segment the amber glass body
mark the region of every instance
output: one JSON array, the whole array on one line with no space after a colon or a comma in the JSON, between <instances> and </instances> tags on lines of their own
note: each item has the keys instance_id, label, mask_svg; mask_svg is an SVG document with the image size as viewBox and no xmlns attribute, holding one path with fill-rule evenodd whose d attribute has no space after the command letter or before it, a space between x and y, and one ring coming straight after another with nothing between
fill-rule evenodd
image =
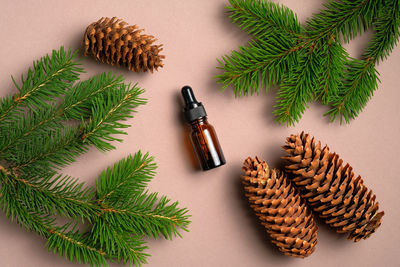
<instances>
[{"instance_id":1,"label":"amber glass body","mask_svg":"<svg viewBox=\"0 0 400 267\"><path fill-rule=\"evenodd\" d=\"M191 122L191 140L199 162L203 170L207 170L215 168L224 165L226 162L221 148L216 134L213 125L209 124L206 117L203 117Z\"/></svg>"}]
</instances>

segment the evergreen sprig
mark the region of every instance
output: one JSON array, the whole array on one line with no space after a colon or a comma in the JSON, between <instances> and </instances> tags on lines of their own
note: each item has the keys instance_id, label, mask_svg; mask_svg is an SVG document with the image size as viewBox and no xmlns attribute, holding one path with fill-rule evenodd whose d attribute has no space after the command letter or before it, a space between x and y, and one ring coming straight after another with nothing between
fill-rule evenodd
<instances>
[{"instance_id":1,"label":"evergreen sprig","mask_svg":"<svg viewBox=\"0 0 400 267\"><path fill-rule=\"evenodd\" d=\"M93 202L87 201L94 198L94 190L88 187L85 187L83 183L79 183L77 179L69 176L55 175L54 176L50 175L38 177L31 177L28 179L21 178L15 175L9 175L8 179L13 181L16 193L24 204L29 210L37 213L54 214L76 219L87 220L91 220L93 215L101 211Z\"/></svg>"},{"instance_id":2,"label":"evergreen sprig","mask_svg":"<svg viewBox=\"0 0 400 267\"><path fill-rule=\"evenodd\" d=\"M259 93L260 86L268 89L281 81L281 77L289 71L290 62L297 62L298 58L295 50L291 50L295 45L297 41L296 36L301 35L301 28L297 18L291 10L269 2L257 1L230 0L231 6L227 7L230 13L230 18L242 28L255 37L247 46L240 46L238 51L233 51L231 55L222 57L222 60L218 60L221 66L219 68L225 71L223 74L217 76L218 82L222 84L223 90L233 83L234 91L237 96Z\"/></svg>"},{"instance_id":3,"label":"evergreen sprig","mask_svg":"<svg viewBox=\"0 0 400 267\"><path fill-rule=\"evenodd\" d=\"M143 155L139 152L133 156L129 156L115 164L112 168L109 168L100 175L96 187L97 201L104 207L103 212L103 217L109 227L115 227L115 225L123 225L122 229L128 232L132 232L157 238L162 235L166 238L170 239L174 236L180 236L177 226L182 229L187 229L188 221L187 209L178 208L178 201L170 204L170 200L163 195L160 199L157 193L148 193L145 189L148 182L154 177L156 165L147 153ZM126 195L134 196L127 201Z\"/></svg>"},{"instance_id":4,"label":"evergreen sprig","mask_svg":"<svg viewBox=\"0 0 400 267\"><path fill-rule=\"evenodd\" d=\"M113 204L119 203L124 195L134 195L144 190L155 174L156 165L153 161L154 159L147 154L143 155L140 151L132 157L131 155L114 164L113 168L108 168L100 174L96 187L97 198L102 202Z\"/></svg>"},{"instance_id":5,"label":"evergreen sprig","mask_svg":"<svg viewBox=\"0 0 400 267\"><path fill-rule=\"evenodd\" d=\"M298 121L305 110L309 101L313 98L313 95L309 88L317 87L318 76L322 73L321 62L321 57L318 53L318 50L313 47L311 47L308 53L300 57L297 66L287 73L282 80L274 113L277 117L276 121L283 123L287 122Z\"/></svg>"},{"instance_id":6,"label":"evergreen sprig","mask_svg":"<svg viewBox=\"0 0 400 267\"><path fill-rule=\"evenodd\" d=\"M104 73L76 83L79 73L82 72L75 60L76 53L62 49L38 61L28 72L27 78L22 78L17 94L0 99L0 206L6 216L28 230L35 232L47 239L47 245L50 250L70 260L95 266L108 266L107 260L116 261L137 265L145 263L149 254L145 253L146 246L143 238L146 236L157 237L161 235L169 239L175 236L180 236L179 230L187 231L189 217L187 209L178 207L178 202L172 202L164 196L159 198L157 193L150 193L146 190L147 184L155 174L156 164L151 156L139 152L120 161L100 174L95 189L86 186L75 178L57 173L60 169L72 163L92 145L103 151L115 148L111 141L123 141L115 135L126 134L123 130L130 125L122 122L130 118L137 107L147 102L141 96L144 90L135 85L126 84L122 77ZM56 216L66 217L69 222L61 226L57 223ZM83 221L91 224L88 230L81 230Z\"/></svg>"},{"instance_id":7,"label":"evergreen sprig","mask_svg":"<svg viewBox=\"0 0 400 267\"><path fill-rule=\"evenodd\" d=\"M333 120L338 116L348 122L356 117L363 109L372 96L374 91L378 88L379 74L376 69L376 66L379 61L386 59L396 45L400 36L400 0L386 0L383 7L379 9L378 15L373 23L375 33L362 57L364 60L353 59L347 63L343 77L343 83L338 88L339 94L331 100L332 109L327 113Z\"/></svg>"},{"instance_id":8,"label":"evergreen sprig","mask_svg":"<svg viewBox=\"0 0 400 267\"><path fill-rule=\"evenodd\" d=\"M39 108L48 107L49 105L48 101L52 101L57 97L64 94L65 90L74 82L79 79L79 73L83 72L83 69L79 67L79 64L74 59L77 53L70 50L66 51L62 46L58 51L54 50L51 56L47 55L39 60L33 63L33 68L28 69L26 77L21 74L21 86L12 78L15 86L18 90L18 93L11 96L5 97L0 100L0 126L4 124L5 121L15 118L15 114L24 110L20 108L26 106L33 110Z\"/></svg>"},{"instance_id":9,"label":"evergreen sprig","mask_svg":"<svg viewBox=\"0 0 400 267\"><path fill-rule=\"evenodd\" d=\"M258 93L262 87L266 89L279 85L276 108L274 113L278 122L292 125L299 121L311 100L319 100L332 108L327 114L333 122L336 118L348 122L361 112L377 88L379 79L376 64L387 57L395 46L399 37L400 21L399 0L330 0L324 5L325 9L312 16L304 25L300 25L295 14L287 7L265 0L230 0L230 6L227 7L231 20L253 37L247 46L240 46L238 51L233 51L230 56L223 56L219 63L223 73L216 76L223 90L232 84L236 96ZM349 41L370 27L375 28L375 33L361 60L350 58L340 43Z\"/></svg>"},{"instance_id":10,"label":"evergreen sprig","mask_svg":"<svg viewBox=\"0 0 400 267\"><path fill-rule=\"evenodd\" d=\"M121 84L119 88L114 90L109 90L106 94L93 100L92 113L93 114L89 122L85 125L84 130L85 133L82 136L83 143L89 143L95 145L100 150L107 151L115 148L109 141L123 141L113 136L116 134L127 134L122 129L130 126L121 122L129 118L133 117L131 114L137 106L145 104L145 100L139 97L144 91L135 85L132 88L130 84L129 85Z\"/></svg>"}]
</instances>

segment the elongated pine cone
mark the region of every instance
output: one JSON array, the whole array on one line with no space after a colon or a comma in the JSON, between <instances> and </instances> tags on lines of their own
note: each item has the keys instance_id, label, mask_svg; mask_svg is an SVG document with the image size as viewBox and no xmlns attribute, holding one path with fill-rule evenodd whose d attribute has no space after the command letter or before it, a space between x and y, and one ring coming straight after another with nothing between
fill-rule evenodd
<instances>
[{"instance_id":1,"label":"elongated pine cone","mask_svg":"<svg viewBox=\"0 0 400 267\"><path fill-rule=\"evenodd\" d=\"M291 184L284 174L275 169L269 169L268 165L257 157L253 159L249 157L244 163L243 169L245 173L242 177L242 181L245 190L245 194L249 201L252 208L270 236L273 243L285 254L290 256L303 258L309 256L315 249L317 242L317 226L310 211L301 198L299 194Z\"/></svg>"},{"instance_id":2,"label":"elongated pine cone","mask_svg":"<svg viewBox=\"0 0 400 267\"><path fill-rule=\"evenodd\" d=\"M85 31L83 43L85 56L90 56L104 63L118 66L123 66L135 72L158 70L159 67L163 67L162 60L166 57L158 54L162 50L161 45L155 45L153 44L157 39L150 35L140 34L144 30L138 29L138 25L127 26L128 23L114 17L112 19L105 17L89 25Z\"/></svg>"},{"instance_id":3,"label":"elongated pine cone","mask_svg":"<svg viewBox=\"0 0 400 267\"><path fill-rule=\"evenodd\" d=\"M339 233L349 233L348 239L356 241L368 238L381 224L381 219L384 214L384 211L378 212L379 204L375 200L376 196L369 190L365 186L360 176L356 178L352 168L348 163L343 167L343 162L336 153L330 153L328 146L321 148L321 143L303 132L301 134L288 137L284 148L289 155L282 158L288 161L286 168L288 172L294 174L293 182L300 191L301 195L315 212Z\"/></svg>"}]
</instances>

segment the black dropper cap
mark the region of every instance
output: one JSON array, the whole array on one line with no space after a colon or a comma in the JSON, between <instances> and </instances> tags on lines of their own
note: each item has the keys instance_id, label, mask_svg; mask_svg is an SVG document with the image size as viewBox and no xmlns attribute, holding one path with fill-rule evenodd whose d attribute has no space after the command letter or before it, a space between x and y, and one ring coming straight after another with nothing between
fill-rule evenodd
<instances>
[{"instance_id":1,"label":"black dropper cap","mask_svg":"<svg viewBox=\"0 0 400 267\"><path fill-rule=\"evenodd\" d=\"M198 102L195 97L192 88L189 86L184 86L181 91L185 102L184 115L187 122L192 122L200 118L207 116L205 109L201 102Z\"/></svg>"}]
</instances>

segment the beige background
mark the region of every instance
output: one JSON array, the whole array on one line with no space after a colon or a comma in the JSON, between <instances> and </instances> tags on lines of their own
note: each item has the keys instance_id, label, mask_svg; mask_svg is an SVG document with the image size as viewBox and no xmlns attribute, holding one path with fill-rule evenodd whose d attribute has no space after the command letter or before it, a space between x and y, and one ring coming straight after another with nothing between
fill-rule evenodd
<instances>
[{"instance_id":1,"label":"beige background","mask_svg":"<svg viewBox=\"0 0 400 267\"><path fill-rule=\"evenodd\" d=\"M273 123L274 92L235 100L231 89L221 94L213 77L218 72L216 59L245 43L248 37L229 21L223 10L227 0L187 1L170 0L90 1L9 1L1 0L0 13L1 44L0 49L0 96L15 92L9 75L18 76L28 68L33 60L61 46L78 48L85 26L103 16L117 16L146 29L146 33L153 34L164 44L166 57L165 67L155 74L137 74L100 64L90 59L82 59L87 72L84 77L111 70L124 75L128 82L137 82L148 91L144 94L149 100L148 104L140 108L122 144L116 144L117 150L104 154L93 149L64 171L93 185L102 169L129 154L141 149L154 155L159 166L157 175L150 185L150 190L162 192L190 209L193 216L190 232L173 241L149 240L150 250L149 266L395 266L399 266L400 225L399 198L400 178L398 174L400 121L399 97L400 47L395 48L389 59L379 65L381 83L378 91L358 118L349 125L330 124L322 115L328 108L317 104L312 104L296 127L287 128ZM239 180L243 160L250 155L258 155L277 167L282 153L281 147L287 135L303 130L310 132L352 164L357 174L363 175L366 185L372 188L386 213L381 228L369 240L353 243L320 223L319 242L316 252L306 260L294 259L284 256L269 243L265 233L249 210L242 196ZM195 170L190 159L190 152L184 144L185 137L180 113L179 90L185 84L192 85L199 100L203 102L209 114L209 121L215 126L227 160L227 166L207 172ZM78 266L46 251L44 240L12 223L1 212L0 217L0 267L23 266ZM323 0L280 1L296 11L302 21L322 7ZM353 56L359 56L371 34L364 34L347 47Z\"/></svg>"}]
</instances>

